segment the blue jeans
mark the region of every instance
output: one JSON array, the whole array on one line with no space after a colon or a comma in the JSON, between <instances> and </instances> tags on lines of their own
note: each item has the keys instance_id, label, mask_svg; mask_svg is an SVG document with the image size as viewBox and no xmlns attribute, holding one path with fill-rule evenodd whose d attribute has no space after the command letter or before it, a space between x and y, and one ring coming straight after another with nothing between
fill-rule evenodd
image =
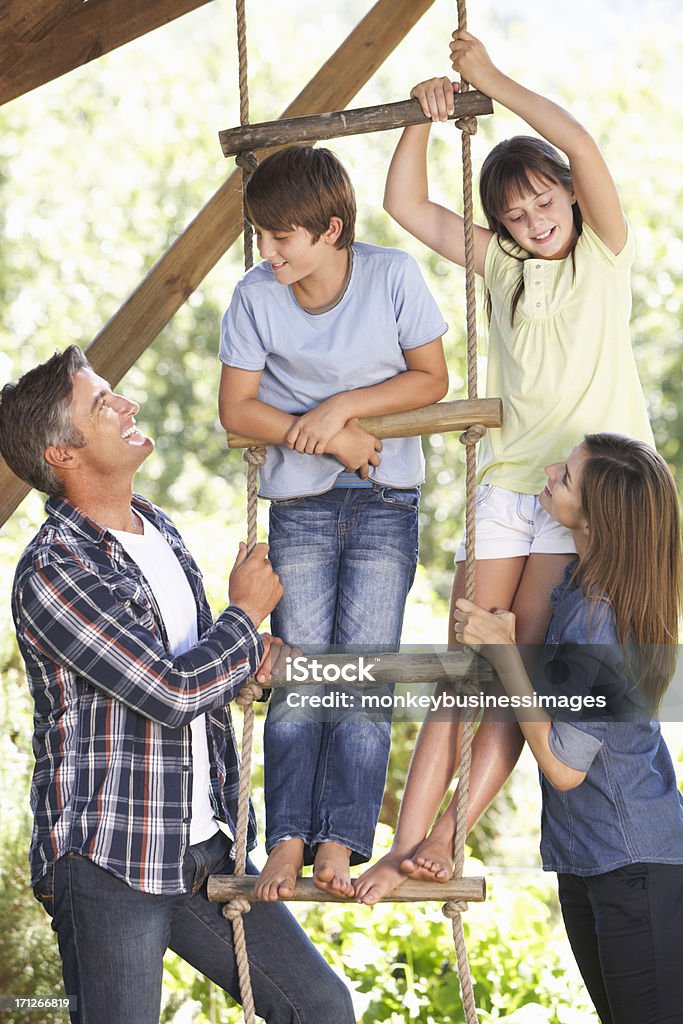
<instances>
[{"instance_id":1,"label":"blue jeans","mask_svg":"<svg viewBox=\"0 0 683 1024\"><path fill-rule=\"evenodd\" d=\"M282 581L285 593L272 616L272 632L288 643L321 652L333 645L338 652L358 653L397 650L400 640L405 603L417 565L419 488L399 489L375 486L371 489L335 489L316 496L271 503L269 556ZM294 837L304 839L306 862L310 862L319 843L332 840L350 848L354 864L369 859L382 800L391 740L391 711L367 713L359 708L362 688L334 686L335 693L355 696L356 707L338 707L329 713L288 707L286 688L276 688L269 708L264 735L266 842L268 850L281 840ZM389 687L373 687L372 694L391 692ZM315 691L308 685L299 691L309 695ZM330 693L330 687L320 687L318 693Z\"/></svg>"},{"instance_id":2,"label":"blue jeans","mask_svg":"<svg viewBox=\"0 0 683 1024\"><path fill-rule=\"evenodd\" d=\"M239 1001L239 989L231 925L222 915L222 906L207 901L206 880L211 873L231 874L235 864L230 858L231 843L222 832L187 851L184 864L185 881L191 891L176 896L154 895L137 890L75 852L60 858L34 891L53 919L52 926L58 937L66 994L76 996L77 1006L71 1014L72 1024L159 1024L162 987L162 957L168 947ZM350 995L283 905L254 903L244 920L256 1012L270 1024L321 1024L329 1020L352 1024L355 1018ZM251 864L248 873L257 873Z\"/></svg>"}]
</instances>

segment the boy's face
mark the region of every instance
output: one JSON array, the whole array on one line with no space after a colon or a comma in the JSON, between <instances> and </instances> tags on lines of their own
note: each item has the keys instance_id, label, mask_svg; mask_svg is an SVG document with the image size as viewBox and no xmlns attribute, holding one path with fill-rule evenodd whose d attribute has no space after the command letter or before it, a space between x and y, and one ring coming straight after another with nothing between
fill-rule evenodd
<instances>
[{"instance_id":1,"label":"boy's face","mask_svg":"<svg viewBox=\"0 0 683 1024\"><path fill-rule=\"evenodd\" d=\"M333 245L339 232L334 232L334 241L329 230L316 241L308 230L300 226L281 231L271 231L254 225L259 255L271 265L277 281L283 285L293 285L325 269L338 253Z\"/></svg>"}]
</instances>

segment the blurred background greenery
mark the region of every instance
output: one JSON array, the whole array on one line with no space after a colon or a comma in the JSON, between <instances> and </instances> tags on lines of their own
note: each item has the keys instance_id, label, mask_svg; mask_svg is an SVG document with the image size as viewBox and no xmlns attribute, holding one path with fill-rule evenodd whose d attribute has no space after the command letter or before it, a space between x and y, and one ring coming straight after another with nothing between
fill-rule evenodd
<instances>
[{"instance_id":1,"label":"blurred background greenery","mask_svg":"<svg viewBox=\"0 0 683 1024\"><path fill-rule=\"evenodd\" d=\"M221 156L215 133L238 122L233 10L228 0L220 0L0 109L0 384L71 342L87 345L233 168ZM679 102L683 53L683 13L677 0L578 0L570 5L554 0L531 8L520 0L470 0L469 25L507 72L570 107L599 139L618 184L639 250L633 277L633 342L659 447L683 486L681 302L683 298L683 116ZM243 469L238 453L227 454L216 414L218 324L242 268L240 248L234 245L120 384L142 406L138 420L157 441L157 452L140 473L137 488L172 513L205 571L212 606L219 611L225 602L227 573L244 527ZM471 838L469 873L485 870L490 880L488 904L472 907L466 921L481 1019L556 1024L594 1020L565 943L551 881L540 873L537 849L539 804L533 764L528 756ZM0 993L53 994L60 991L58 956L47 920L28 893L26 854L30 834L31 704L11 629L9 598L13 566L42 516L42 498L32 493L0 533L0 668L2 675L0 882ZM297 908L302 923L354 989L359 1021L462 1021L447 924L436 909L395 906L364 910ZM334 0L314 10L303 0L249 2L251 120L275 118L370 7L369 0ZM446 635L446 604L464 504L462 451L456 437L425 438L428 472L421 517L421 565L406 615L406 641L442 644ZM381 210L384 175L397 135L393 132L330 143L349 167L359 195L359 239L406 248L417 257L450 325L447 342L452 398L464 395L464 275L403 233ZM438 0L351 105L399 100L421 78L449 72L447 43L455 16L451 0ZM173 956L166 958L164 1021L237 1021L220 993ZM459 139L451 124L434 129L430 158L433 194L447 204L460 205ZM377 851L389 843L417 726L400 722L396 734ZM475 172L492 143L524 128L501 109L481 122L474 144ZM260 809L262 774L256 770L255 795ZM668 737L679 750L678 730L669 726Z\"/></svg>"}]
</instances>

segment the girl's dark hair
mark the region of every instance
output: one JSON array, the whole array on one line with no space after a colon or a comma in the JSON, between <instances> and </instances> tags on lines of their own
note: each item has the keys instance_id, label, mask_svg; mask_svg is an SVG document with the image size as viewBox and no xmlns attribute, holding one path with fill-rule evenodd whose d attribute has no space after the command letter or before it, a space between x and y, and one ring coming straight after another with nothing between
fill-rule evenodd
<instances>
[{"instance_id":1,"label":"girl's dark hair","mask_svg":"<svg viewBox=\"0 0 683 1024\"><path fill-rule=\"evenodd\" d=\"M489 227L498 237L498 242L505 252L522 261L527 257L519 257L503 245L504 240L516 245L502 219L504 212L510 208L516 198L534 192L534 185L531 179L541 179L560 185L570 193L573 187L570 165L553 146L543 139L526 136L516 136L501 142L493 148L484 161L480 175L479 188L482 207ZM524 279L522 274L511 300L511 324L524 289ZM577 234L581 233L583 223L578 203L573 203L573 216ZM487 303L490 315L490 295Z\"/></svg>"}]
</instances>

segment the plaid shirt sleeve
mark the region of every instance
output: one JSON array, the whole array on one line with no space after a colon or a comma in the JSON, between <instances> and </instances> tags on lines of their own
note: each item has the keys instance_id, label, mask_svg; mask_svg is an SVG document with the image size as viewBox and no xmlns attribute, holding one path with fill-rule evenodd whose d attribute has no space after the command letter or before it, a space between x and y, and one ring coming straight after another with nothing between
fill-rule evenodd
<instances>
[{"instance_id":1,"label":"plaid shirt sleeve","mask_svg":"<svg viewBox=\"0 0 683 1024\"><path fill-rule=\"evenodd\" d=\"M146 717L168 727L188 725L197 715L230 702L243 683L254 674L262 657L263 645L249 618L239 608L228 607L204 633L193 648L175 659L166 652L157 630L149 599L139 584L119 576L111 586L88 562L66 547L55 552L26 577L20 594L21 620L25 640L50 661L73 672L108 695L128 705Z\"/></svg>"}]
</instances>

